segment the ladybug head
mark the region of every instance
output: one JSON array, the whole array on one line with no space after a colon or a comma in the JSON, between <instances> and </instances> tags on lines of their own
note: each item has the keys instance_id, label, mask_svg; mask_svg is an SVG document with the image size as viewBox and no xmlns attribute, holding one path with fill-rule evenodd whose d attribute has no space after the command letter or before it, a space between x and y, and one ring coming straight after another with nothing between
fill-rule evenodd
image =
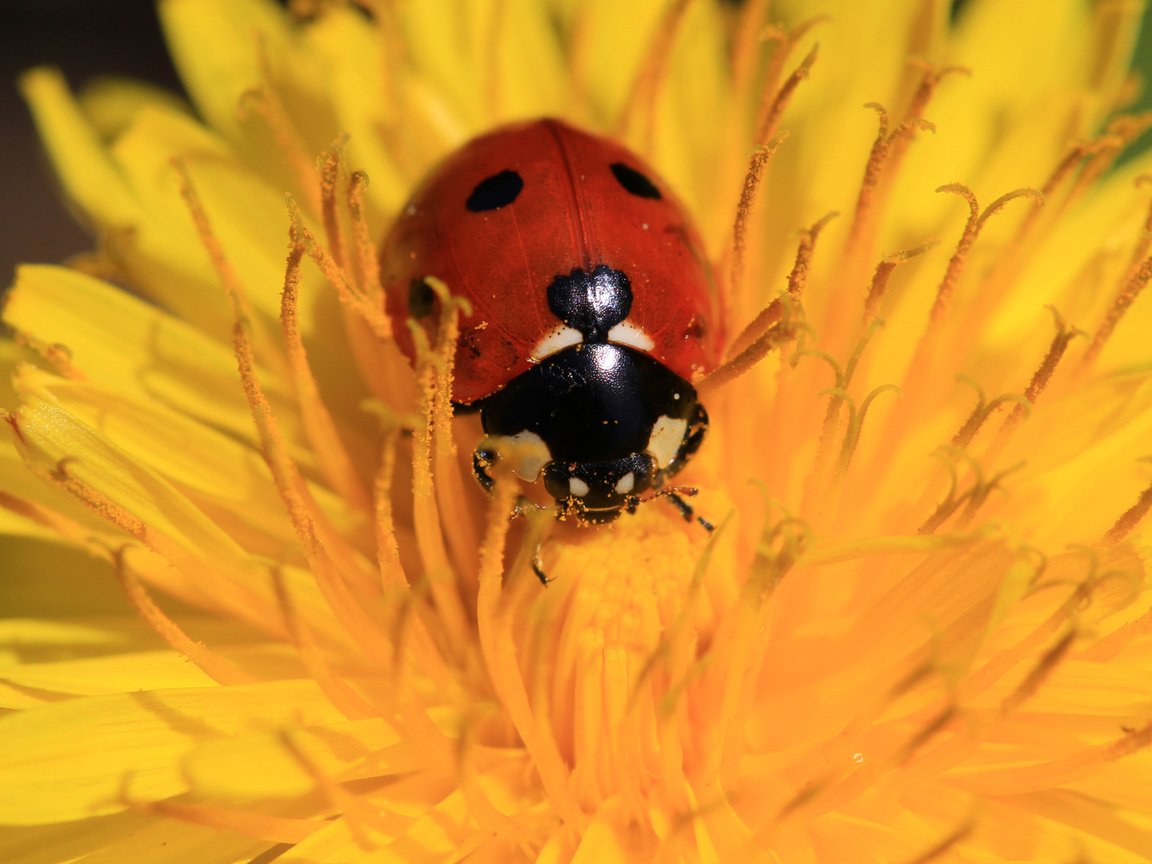
<instances>
[{"instance_id":1,"label":"ladybug head","mask_svg":"<svg viewBox=\"0 0 1152 864\"><path fill-rule=\"evenodd\" d=\"M544 485L549 494L557 501L561 518L571 514L581 521L599 524L614 521L622 510L634 507L638 495L651 489L659 470L653 457L646 453L636 453L622 458L603 462L549 462L543 470Z\"/></svg>"},{"instance_id":2,"label":"ladybug head","mask_svg":"<svg viewBox=\"0 0 1152 864\"><path fill-rule=\"evenodd\" d=\"M629 346L599 342L582 342L554 353L478 404L487 438L474 455L474 465L479 482L490 487L489 465L506 458L519 478L532 482L543 478L545 488L557 503L557 516L592 523L612 522L622 511L634 509L642 493L658 488L684 465L700 446L707 424L707 414L697 401L694 387L648 355Z\"/></svg>"}]
</instances>

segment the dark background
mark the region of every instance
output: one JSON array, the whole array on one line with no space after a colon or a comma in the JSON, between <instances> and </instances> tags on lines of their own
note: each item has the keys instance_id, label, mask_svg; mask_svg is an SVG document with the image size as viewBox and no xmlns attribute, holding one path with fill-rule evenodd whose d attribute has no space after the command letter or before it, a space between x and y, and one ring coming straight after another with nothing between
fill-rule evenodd
<instances>
[{"instance_id":1,"label":"dark background","mask_svg":"<svg viewBox=\"0 0 1152 864\"><path fill-rule=\"evenodd\" d=\"M37 144L29 116L15 86L20 71L42 63L61 67L74 87L93 77L112 74L142 78L178 90L180 85L165 49L154 10L154 0L4 0L0 20L0 292L11 282L13 268L18 261L55 261L87 247L89 241L63 208ZM1145 26L1137 56L1147 80L1152 80L1152 10L1145 16ZM1141 101L1145 109L1152 109L1152 86ZM1143 139L1143 146L1152 146L1152 133Z\"/></svg>"},{"instance_id":2,"label":"dark background","mask_svg":"<svg viewBox=\"0 0 1152 864\"><path fill-rule=\"evenodd\" d=\"M4 0L0 18L0 291L12 281L13 268L18 261L56 261L91 245L62 204L46 160L40 150L29 114L17 89L16 79L25 68L44 64L61 67L74 87L91 78L112 74L143 78L177 90L180 86L162 40L152 0Z\"/></svg>"}]
</instances>

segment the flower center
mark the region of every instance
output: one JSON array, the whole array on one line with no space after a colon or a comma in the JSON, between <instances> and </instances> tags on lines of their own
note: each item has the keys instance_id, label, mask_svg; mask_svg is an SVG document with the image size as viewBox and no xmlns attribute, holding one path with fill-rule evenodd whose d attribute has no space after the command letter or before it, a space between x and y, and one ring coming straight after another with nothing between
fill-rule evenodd
<instances>
[{"instance_id":1,"label":"flower center","mask_svg":"<svg viewBox=\"0 0 1152 864\"><path fill-rule=\"evenodd\" d=\"M683 768L683 746L691 746L687 685L694 675L700 645L707 642L713 626L708 602L689 562L700 558L705 537L694 538L681 523L653 510L639 512L626 525L610 531L580 531L582 541L559 544L553 568L557 588L568 587L559 614L546 616L549 622L563 622L538 660L536 700L548 703L554 734L566 761L572 765L572 784L578 797L593 808L608 796L641 794L653 787L676 787L675 778Z\"/></svg>"}]
</instances>

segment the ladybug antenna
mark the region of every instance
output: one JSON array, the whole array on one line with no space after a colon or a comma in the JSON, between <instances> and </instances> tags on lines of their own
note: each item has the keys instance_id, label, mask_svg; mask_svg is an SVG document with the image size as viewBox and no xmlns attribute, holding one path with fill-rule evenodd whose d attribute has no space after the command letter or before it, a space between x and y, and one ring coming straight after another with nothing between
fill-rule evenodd
<instances>
[{"instance_id":1,"label":"ladybug antenna","mask_svg":"<svg viewBox=\"0 0 1152 864\"><path fill-rule=\"evenodd\" d=\"M519 495L514 505L509 514L509 522L519 518L527 518L529 513L547 510L551 512L554 508L536 503L524 495Z\"/></svg>"}]
</instances>

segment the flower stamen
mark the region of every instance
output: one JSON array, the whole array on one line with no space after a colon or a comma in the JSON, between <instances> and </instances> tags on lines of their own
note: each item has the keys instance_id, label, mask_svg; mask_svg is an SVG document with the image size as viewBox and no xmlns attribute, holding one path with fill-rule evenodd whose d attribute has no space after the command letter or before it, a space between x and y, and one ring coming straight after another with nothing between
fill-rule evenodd
<instances>
[{"instance_id":1,"label":"flower stamen","mask_svg":"<svg viewBox=\"0 0 1152 864\"><path fill-rule=\"evenodd\" d=\"M857 408L853 401L849 401L849 419L837 462L835 475L838 480L846 475L859 440L866 415L873 401L880 395L884 393L901 393L901 388L893 384L879 385L868 393Z\"/></svg>"},{"instance_id":2,"label":"flower stamen","mask_svg":"<svg viewBox=\"0 0 1152 864\"><path fill-rule=\"evenodd\" d=\"M130 802L135 808L224 832L232 832L270 843L294 845L299 844L329 824L325 821L271 816L257 812L252 809L234 809L213 805L196 804L169 799L160 801L144 802Z\"/></svg>"},{"instance_id":3,"label":"flower stamen","mask_svg":"<svg viewBox=\"0 0 1152 864\"><path fill-rule=\"evenodd\" d=\"M846 248L845 257L851 262L859 262L872 246L892 183L899 169L908 145L916 131L935 131L935 126L917 114L910 114L889 133L889 114L884 106L876 102L869 102L864 105L878 114L878 130L866 162L858 194ZM922 103L914 101L912 108L922 111L935 86L926 87L922 81L921 90L925 95ZM924 81L928 81L931 76L926 74Z\"/></svg>"},{"instance_id":4,"label":"flower stamen","mask_svg":"<svg viewBox=\"0 0 1152 864\"><path fill-rule=\"evenodd\" d=\"M1110 544L1116 544L1124 541L1135 527L1144 519L1152 508L1152 485L1148 485L1142 492L1135 503L1122 514L1104 536L1103 542Z\"/></svg>"},{"instance_id":5,"label":"flower stamen","mask_svg":"<svg viewBox=\"0 0 1152 864\"><path fill-rule=\"evenodd\" d=\"M339 782L317 764L288 730L280 730L277 736L279 743L301 769L310 777L318 791L327 799L333 810L341 814L341 820L353 841L364 851L376 849L381 843L372 840L369 832L376 828L384 838L394 838L396 825L388 825L389 814L376 806L367 798Z\"/></svg>"},{"instance_id":6,"label":"flower stamen","mask_svg":"<svg viewBox=\"0 0 1152 864\"><path fill-rule=\"evenodd\" d=\"M1130 258L1129 270L1135 270L1146 257L1152 247L1152 201L1151 201L1143 224ZM1152 174L1142 174L1135 178L1133 184L1137 189L1147 186L1152 186Z\"/></svg>"},{"instance_id":7,"label":"flower stamen","mask_svg":"<svg viewBox=\"0 0 1152 864\"><path fill-rule=\"evenodd\" d=\"M964 506L964 511L961 522L966 523L971 519L1004 477L1021 469L1024 463L1020 462L1002 470L986 480L979 464L961 450L957 455L963 458L972 472L972 485L958 494L958 479L955 474L955 468L950 461L948 465L952 476L952 486L949 492L939 504L933 513L918 529L918 534L932 534L946 521Z\"/></svg>"},{"instance_id":8,"label":"flower stamen","mask_svg":"<svg viewBox=\"0 0 1152 864\"><path fill-rule=\"evenodd\" d=\"M526 689L511 628L513 620L507 609L501 612L504 552L509 526L507 517L516 495L515 481L498 462L488 512L487 529L481 549L476 610L479 640L486 669L492 684L539 773L541 783L557 814L572 826L582 826L586 820L573 794L569 774L546 719L534 714Z\"/></svg>"},{"instance_id":9,"label":"flower stamen","mask_svg":"<svg viewBox=\"0 0 1152 864\"><path fill-rule=\"evenodd\" d=\"M97 490L75 477L69 468L70 464L76 461L73 457L65 457L57 462L56 466L49 474L50 478L105 520L115 525L123 531L156 551L160 552L152 532L144 521Z\"/></svg>"},{"instance_id":10,"label":"flower stamen","mask_svg":"<svg viewBox=\"0 0 1152 864\"><path fill-rule=\"evenodd\" d=\"M1152 278L1152 256L1149 256L1140 266L1124 283L1116 295L1103 321L1095 333L1085 354L1084 363L1089 364L1094 361L1128 309Z\"/></svg>"},{"instance_id":11,"label":"flower stamen","mask_svg":"<svg viewBox=\"0 0 1152 864\"><path fill-rule=\"evenodd\" d=\"M1038 789L1054 790L1096 770L1105 763L1117 761L1152 746L1152 721L1144 726L1128 731L1122 736L1108 743L1086 747L1068 756L1025 766L1013 766L1005 770L991 771L974 776L965 785L985 795L998 796L1025 794Z\"/></svg>"},{"instance_id":12,"label":"flower stamen","mask_svg":"<svg viewBox=\"0 0 1152 864\"><path fill-rule=\"evenodd\" d=\"M305 195L311 212L320 213L322 208L316 167L300 131L295 124L274 85L271 67L264 39L259 38L257 54L263 82L242 94L240 101L240 115L242 119L255 114L262 119L276 144L277 151L283 155L289 168L296 177L299 190Z\"/></svg>"},{"instance_id":13,"label":"flower stamen","mask_svg":"<svg viewBox=\"0 0 1152 864\"><path fill-rule=\"evenodd\" d=\"M1026 187L1011 191L1002 195L981 211L974 193L964 184L953 183L938 187L936 191L956 194L965 199L969 206L969 216L955 250L949 261L944 275L939 285L930 314L929 330L939 325L951 307L952 298L968 260L969 254L983 227L990 217L1001 211L1008 202L1020 198L1030 198L1042 204L1045 200L1038 190Z\"/></svg>"},{"instance_id":14,"label":"flower stamen","mask_svg":"<svg viewBox=\"0 0 1152 864\"><path fill-rule=\"evenodd\" d=\"M1100 179L1129 144L1146 131L1152 128L1152 111L1138 114L1121 116L1114 119L1109 123L1100 139L1101 146L1093 150L1092 157L1084 167L1069 195L1069 201L1077 200Z\"/></svg>"},{"instance_id":15,"label":"flower stamen","mask_svg":"<svg viewBox=\"0 0 1152 864\"><path fill-rule=\"evenodd\" d=\"M968 417L951 439L951 444L956 447L963 448L967 447L988 418L1001 407L1009 403L1015 403L1023 412L1025 417L1030 409L1030 404L1020 394L1003 394L985 403L985 394L977 384L966 376L958 375L958 379L973 386L976 390L978 395L978 402Z\"/></svg>"},{"instance_id":16,"label":"flower stamen","mask_svg":"<svg viewBox=\"0 0 1152 864\"><path fill-rule=\"evenodd\" d=\"M174 620L164 613L150 596L139 578L125 563L126 547L120 546L111 552L113 568L126 597L138 615L174 650L187 659L214 681L223 686L252 683L259 680L243 670L227 659L215 653L205 645L192 639Z\"/></svg>"},{"instance_id":17,"label":"flower stamen","mask_svg":"<svg viewBox=\"0 0 1152 864\"><path fill-rule=\"evenodd\" d=\"M1071 340L1077 336L1085 334L1077 328L1068 326L1056 308L1052 306L1048 306L1055 320L1057 331L1044 357L1025 390L1023 396L1024 401L1017 403L1001 429L1001 438L1011 432L1026 416L1030 407L1034 404L1051 379Z\"/></svg>"},{"instance_id":18,"label":"flower stamen","mask_svg":"<svg viewBox=\"0 0 1152 864\"><path fill-rule=\"evenodd\" d=\"M818 56L818 44L813 46L803 60L790 74L770 100L767 98L771 90L766 91L756 129L755 141L759 144L766 143L776 135L779 122L799 84L808 77ZM787 37L778 50L781 58L781 64L799 37L817 22L810 21L798 28L796 32ZM774 84L774 76L770 75L768 81ZM774 66L774 70L778 76L778 67Z\"/></svg>"},{"instance_id":19,"label":"flower stamen","mask_svg":"<svg viewBox=\"0 0 1152 864\"><path fill-rule=\"evenodd\" d=\"M345 133L335 144L322 154L319 161L321 212L324 231L333 260L337 267L342 269L346 266L344 260L343 235L340 226L340 216L337 204L336 189L342 173L344 148L349 138Z\"/></svg>"},{"instance_id":20,"label":"flower stamen","mask_svg":"<svg viewBox=\"0 0 1152 864\"><path fill-rule=\"evenodd\" d=\"M896 759L896 763L904 763L916 756L927 743L945 731L961 717L961 711L957 704L949 702L932 714L901 747Z\"/></svg>"},{"instance_id":21,"label":"flower stamen","mask_svg":"<svg viewBox=\"0 0 1152 864\"><path fill-rule=\"evenodd\" d=\"M1105 137L1085 142L1074 143L1063 158L1059 161L1039 190L1045 201L1053 201L1060 186L1070 176L1075 168L1084 164L1086 159L1108 146L1111 140ZM1015 245L1023 245L1028 241L1035 230L1042 215L1047 214L1052 219L1064 211L1074 196L1071 191L1056 206L1029 210L1021 222Z\"/></svg>"},{"instance_id":22,"label":"flower stamen","mask_svg":"<svg viewBox=\"0 0 1152 864\"><path fill-rule=\"evenodd\" d=\"M775 523L766 521L748 577L741 587L741 597L732 614L718 629L713 663L715 671L710 670L705 674L709 684L713 684L721 691L716 719L716 740L709 757L713 762L708 768L721 774L734 774L744 753L744 736L743 723L750 701L755 697L755 678L765 656L764 646L769 637L766 619L771 611L770 599L800 557L809 539L806 523L786 517Z\"/></svg>"},{"instance_id":23,"label":"flower stamen","mask_svg":"<svg viewBox=\"0 0 1152 864\"><path fill-rule=\"evenodd\" d=\"M971 836L977 824L973 821L968 821L943 838L924 852L909 860L906 864L931 864L942 859L949 851L962 843Z\"/></svg>"},{"instance_id":24,"label":"flower stamen","mask_svg":"<svg viewBox=\"0 0 1152 864\"><path fill-rule=\"evenodd\" d=\"M45 506L0 490L0 507L49 530L79 545L83 546L90 533L79 524ZM0 418L11 426L15 434L20 435L17 422L13 415L3 412Z\"/></svg>"},{"instance_id":25,"label":"flower stamen","mask_svg":"<svg viewBox=\"0 0 1152 864\"><path fill-rule=\"evenodd\" d=\"M305 244L299 233L296 221L289 228L290 248L281 296L281 323L290 376L299 406L304 431L312 450L316 454L325 477L353 509L363 512L371 508L368 493L338 432L332 416L320 395L320 390L313 372L299 327L298 316L300 267L305 251Z\"/></svg>"},{"instance_id":26,"label":"flower stamen","mask_svg":"<svg viewBox=\"0 0 1152 864\"><path fill-rule=\"evenodd\" d=\"M864 330L853 349L846 365L842 367L830 354L819 353L831 366L835 375L835 384L820 395L830 395L821 429L821 435L818 443L812 479L821 478L821 482L813 482L809 488L814 492L822 488L826 479L825 468L839 424L840 411L846 403L849 408L849 431L842 440L841 459L848 458L855 445L851 432L856 413L855 404L848 391L857 366L873 336L882 328L882 322L875 318ZM892 385L886 385L869 395L867 402L875 395L889 389L900 389Z\"/></svg>"},{"instance_id":27,"label":"flower stamen","mask_svg":"<svg viewBox=\"0 0 1152 864\"><path fill-rule=\"evenodd\" d=\"M68 346L58 343L47 343L28 334L17 332L16 336L18 343L33 351L49 364L60 376L73 381L85 381L89 379L84 374L74 366L72 353Z\"/></svg>"},{"instance_id":28,"label":"flower stamen","mask_svg":"<svg viewBox=\"0 0 1152 864\"><path fill-rule=\"evenodd\" d=\"M1035 695L1045 681L1059 664L1066 658L1078 635L1075 630L1068 630L1057 642L1044 652L1020 684L1001 702L1000 711L1002 715L1007 715L1018 709L1022 704Z\"/></svg>"},{"instance_id":29,"label":"flower stamen","mask_svg":"<svg viewBox=\"0 0 1152 864\"><path fill-rule=\"evenodd\" d=\"M696 383L697 390L702 396L716 391L745 374L774 349L794 339L796 334L788 305L777 299L764 309L745 330L736 341L734 347L744 346Z\"/></svg>"},{"instance_id":30,"label":"flower stamen","mask_svg":"<svg viewBox=\"0 0 1152 864\"><path fill-rule=\"evenodd\" d=\"M338 265L331 255L307 227L299 208L292 198L287 198L287 205L293 228L296 234L293 241L302 243L308 254L319 268L328 283L337 293L339 300L350 308L362 318L377 338L383 340L391 338L392 330L381 303L370 295L355 289L346 277L344 270Z\"/></svg>"},{"instance_id":31,"label":"flower stamen","mask_svg":"<svg viewBox=\"0 0 1152 864\"><path fill-rule=\"evenodd\" d=\"M350 578L361 589L370 586L358 555L348 547L338 531L331 526L312 496L296 464L288 454L278 422L256 373L256 363L250 336L251 321L242 289L210 226L207 216L183 166L176 163L182 195L192 213L202 240L212 256L233 309L233 347L243 388L259 438L260 448L318 586L335 613L344 617L350 628L369 645L382 646L386 639L350 592ZM324 542L330 542L337 561L331 558Z\"/></svg>"},{"instance_id":32,"label":"flower stamen","mask_svg":"<svg viewBox=\"0 0 1152 864\"><path fill-rule=\"evenodd\" d=\"M799 301L802 297L807 283L808 275L815 244L821 232L831 221L839 216L838 211L833 211L826 214L810 226L802 231L798 245L793 267L788 276L788 293Z\"/></svg>"},{"instance_id":33,"label":"flower stamen","mask_svg":"<svg viewBox=\"0 0 1152 864\"><path fill-rule=\"evenodd\" d=\"M180 194L193 221L197 236L226 292L236 322L243 321L243 326L249 332L245 338L255 343L251 348L254 365L258 346L260 355L268 363L278 365L281 360L280 352L262 320L253 316L247 293L235 269L227 257L219 240L210 224L206 210L193 184L188 167L183 159L173 158L171 164L177 176ZM234 339L236 326L241 326L234 323Z\"/></svg>"},{"instance_id":34,"label":"flower stamen","mask_svg":"<svg viewBox=\"0 0 1152 864\"><path fill-rule=\"evenodd\" d=\"M785 36L774 27L765 32L763 24L769 5L768 0L753 0L744 4L740 10L738 22L732 29L731 52L731 64L735 92L745 94L756 70L759 44L773 37L781 43Z\"/></svg>"},{"instance_id":35,"label":"flower stamen","mask_svg":"<svg viewBox=\"0 0 1152 864\"><path fill-rule=\"evenodd\" d=\"M617 123L618 130L623 133L638 120L643 120L644 139L647 151L651 151L652 139L655 133L657 104L661 88L666 80L668 67L685 14L693 0L672 0L653 33ZM645 112L642 119L638 116L641 111Z\"/></svg>"},{"instance_id":36,"label":"flower stamen","mask_svg":"<svg viewBox=\"0 0 1152 864\"><path fill-rule=\"evenodd\" d=\"M279 568L273 570L272 581L278 602L292 642L298 650L300 659L305 669L336 708L349 720L364 719L377 716L381 713L381 706L371 704L338 675L327 661L306 622L298 615ZM381 667L386 664L387 658L381 658Z\"/></svg>"},{"instance_id":37,"label":"flower stamen","mask_svg":"<svg viewBox=\"0 0 1152 864\"><path fill-rule=\"evenodd\" d=\"M731 261L729 273L729 286L730 304L737 309L742 309L741 299L744 295L744 276L747 246L747 235L753 209L768 161L772 158L780 145L787 137L787 133L781 133L765 144L757 147L750 158L740 195L736 216L732 231Z\"/></svg>"},{"instance_id":38,"label":"flower stamen","mask_svg":"<svg viewBox=\"0 0 1152 864\"><path fill-rule=\"evenodd\" d=\"M925 252L939 245L940 241L936 239L931 239L919 245L906 250L899 251L883 258L876 266L864 303L863 322L867 324L875 319L879 305L886 292L889 278L896 267Z\"/></svg>"},{"instance_id":39,"label":"flower stamen","mask_svg":"<svg viewBox=\"0 0 1152 864\"><path fill-rule=\"evenodd\" d=\"M400 425L385 415L380 422L383 427L380 448L380 461L373 483L372 498L374 506L374 519L377 560L382 585L386 596L393 590L404 590L410 586L401 561L393 510L392 493L401 429Z\"/></svg>"},{"instance_id":40,"label":"flower stamen","mask_svg":"<svg viewBox=\"0 0 1152 864\"><path fill-rule=\"evenodd\" d=\"M440 280L428 277L427 282L439 296L443 305L440 328L441 338L433 349L423 328L409 320L416 355L415 364L419 384L421 421L413 431L412 476L413 517L417 546L423 566L422 585L413 584L413 588L429 589L443 620L440 630L451 646L450 655L457 659L463 658L465 652L464 641L468 632L467 619L456 583L461 575L452 567L443 529L445 524L436 495L433 455L437 435L449 433L443 407L445 389L450 393L451 383L450 365L454 357L455 337L460 306ZM437 459L435 466L440 469L443 460ZM458 526L462 531L467 527L465 523ZM443 337L451 337L446 344Z\"/></svg>"},{"instance_id":41,"label":"flower stamen","mask_svg":"<svg viewBox=\"0 0 1152 864\"><path fill-rule=\"evenodd\" d=\"M350 215L354 242L357 254L354 260L358 270L357 275L362 294L366 296L370 305L381 310L381 314L387 321L387 315L382 301L383 289L380 280L378 254L369 229L365 205L365 196L369 181L368 177L363 171L353 171L349 178L347 203Z\"/></svg>"}]
</instances>

